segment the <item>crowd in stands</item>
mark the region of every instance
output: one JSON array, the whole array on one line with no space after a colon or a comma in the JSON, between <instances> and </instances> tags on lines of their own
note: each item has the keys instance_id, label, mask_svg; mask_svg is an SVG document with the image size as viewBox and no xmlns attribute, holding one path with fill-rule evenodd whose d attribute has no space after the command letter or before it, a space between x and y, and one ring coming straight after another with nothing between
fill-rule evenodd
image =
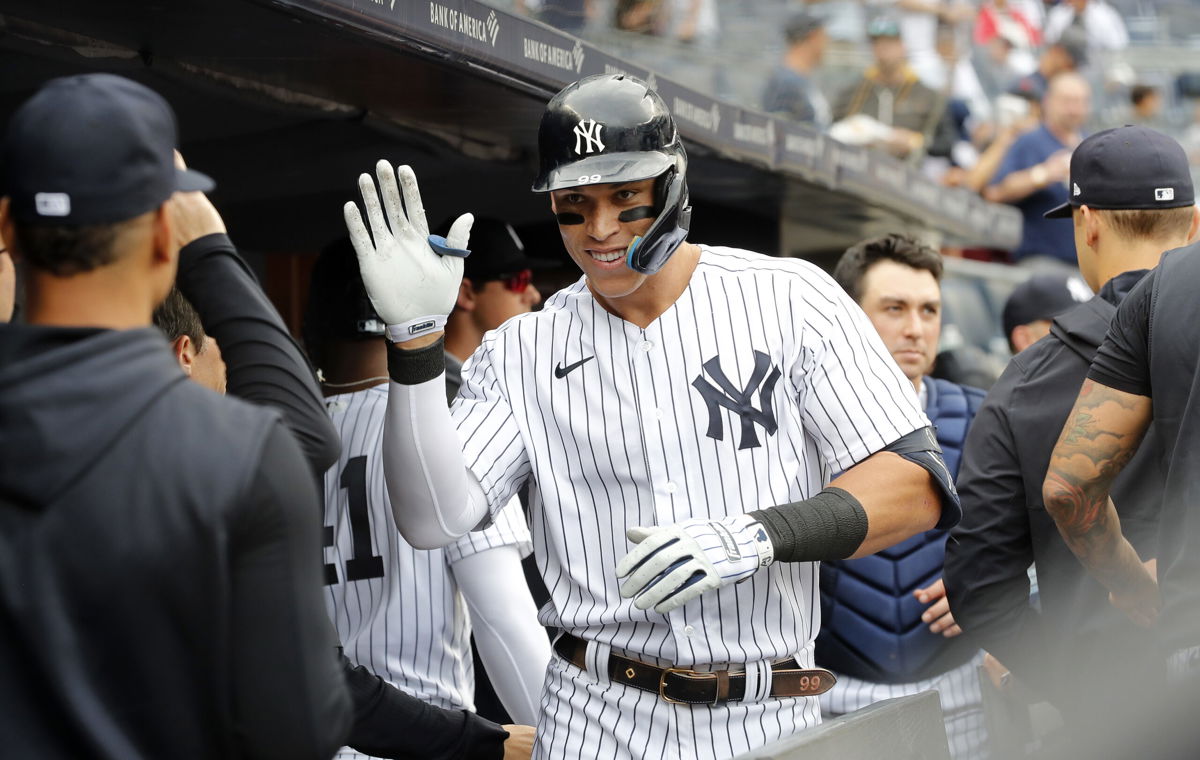
<instances>
[{"instance_id":1,"label":"crowd in stands","mask_svg":"<svg viewBox=\"0 0 1200 760\"><path fill-rule=\"evenodd\" d=\"M1134 70L1120 58L1131 44L1130 24L1139 29L1145 13L1155 14L1163 35L1187 35L1187 22L1170 31L1177 10L1162 2L1135 9L1117 0L796 0L766 4L786 12L784 23L759 29L759 59L767 56L778 34L783 52L758 61L763 77L754 87L717 66L709 86L719 96L814 126L841 141L875 147L912 164L945 185L963 187L1020 209L1026 223L1026 235L1016 250L969 254L990 260L1041 265L1074 259L1069 239L1049 240L1042 233L1041 211L1066 199L1066 156L1088 133L1123 124L1147 125L1179 138L1196 168L1200 165L1200 92L1193 75ZM653 37L660 53L644 62L686 81L688 65L675 62L685 56L746 58L745 43L732 29L755 16L767 27L770 18L766 8L735 0L514 0L518 9L568 31L605 30L591 36L598 44L629 39L629 35ZM1058 86L1051 81L1068 74Z\"/></svg>"}]
</instances>

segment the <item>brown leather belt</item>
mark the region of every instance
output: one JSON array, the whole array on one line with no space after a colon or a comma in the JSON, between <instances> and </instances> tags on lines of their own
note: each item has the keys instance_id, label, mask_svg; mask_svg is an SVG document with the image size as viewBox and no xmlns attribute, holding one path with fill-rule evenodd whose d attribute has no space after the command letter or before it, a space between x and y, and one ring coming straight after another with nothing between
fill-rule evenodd
<instances>
[{"instance_id":1,"label":"brown leather belt","mask_svg":"<svg viewBox=\"0 0 1200 760\"><path fill-rule=\"evenodd\" d=\"M742 701L745 697L746 673L742 672L719 671L705 672L673 667L663 668L612 653L608 657L609 676L612 681L656 694L668 703L714 705L727 701ZM834 674L824 669L801 669L793 658L772 665L772 678L771 697L808 697L820 695L831 689L836 680ZM555 651L566 660L586 672L586 642L569 634L563 633L554 644Z\"/></svg>"}]
</instances>

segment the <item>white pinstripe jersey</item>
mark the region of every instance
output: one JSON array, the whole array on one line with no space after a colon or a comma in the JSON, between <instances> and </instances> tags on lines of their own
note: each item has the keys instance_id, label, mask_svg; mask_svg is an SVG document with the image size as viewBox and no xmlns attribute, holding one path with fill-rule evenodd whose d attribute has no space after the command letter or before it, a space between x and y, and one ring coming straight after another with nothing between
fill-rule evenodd
<instances>
[{"instance_id":1,"label":"white pinstripe jersey","mask_svg":"<svg viewBox=\"0 0 1200 760\"><path fill-rule=\"evenodd\" d=\"M474 684L468 613L451 571L452 562L496 546L516 545L523 557L530 552L530 535L518 502L505 507L488 530L470 533L444 549L428 551L414 549L398 534L388 499L381 455L387 388L386 384L361 391L326 398L326 405L343 445L338 463L324 476L326 605L348 657L403 690L434 705L454 709L473 709Z\"/></svg>"},{"instance_id":2,"label":"white pinstripe jersey","mask_svg":"<svg viewBox=\"0 0 1200 760\"><path fill-rule=\"evenodd\" d=\"M495 510L528 479L536 559L552 598L539 616L542 622L646 659L683 666L752 662L798 655L802 665L811 666L811 643L820 622L816 563L777 563L744 582L700 597L668 615L639 610L620 596L614 567L632 546L625 536L627 526L668 524L691 518L720 518L810 497L828 483L830 473L844 470L903 435L928 424L912 390L861 310L828 276L806 261L773 258L735 249L705 247L689 285L676 303L644 330L607 313L592 297L583 279L551 297L542 311L517 317L490 334L464 368L464 384L452 408L467 462Z\"/></svg>"}]
</instances>

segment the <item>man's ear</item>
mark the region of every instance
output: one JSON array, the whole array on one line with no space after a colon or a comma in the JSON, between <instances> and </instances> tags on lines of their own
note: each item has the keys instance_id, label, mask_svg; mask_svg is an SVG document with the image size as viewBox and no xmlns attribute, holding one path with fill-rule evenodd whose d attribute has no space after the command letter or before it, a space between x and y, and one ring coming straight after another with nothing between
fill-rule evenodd
<instances>
[{"instance_id":1,"label":"man's ear","mask_svg":"<svg viewBox=\"0 0 1200 760\"><path fill-rule=\"evenodd\" d=\"M190 377L193 369L196 353L194 345L189 336L185 334L174 340L171 345L172 351L183 372Z\"/></svg>"},{"instance_id":2,"label":"man's ear","mask_svg":"<svg viewBox=\"0 0 1200 760\"><path fill-rule=\"evenodd\" d=\"M1187 243L1189 245L1195 242L1200 235L1200 206L1193 205L1193 209L1192 219L1188 234Z\"/></svg>"},{"instance_id":3,"label":"man's ear","mask_svg":"<svg viewBox=\"0 0 1200 760\"><path fill-rule=\"evenodd\" d=\"M152 238L154 262L159 263L169 263L178 256L178 251L174 249L173 230L171 216L171 200L167 199L154 213Z\"/></svg>"},{"instance_id":4,"label":"man's ear","mask_svg":"<svg viewBox=\"0 0 1200 760\"><path fill-rule=\"evenodd\" d=\"M1015 350L1014 353L1019 353L1030 345L1029 327L1024 324L1015 325L1010 335L1010 342Z\"/></svg>"},{"instance_id":5,"label":"man's ear","mask_svg":"<svg viewBox=\"0 0 1200 760\"><path fill-rule=\"evenodd\" d=\"M1101 228L1105 223L1097 213L1085 204L1079 207L1079 212L1084 228L1084 238L1085 242L1090 248L1095 249L1100 233Z\"/></svg>"},{"instance_id":6,"label":"man's ear","mask_svg":"<svg viewBox=\"0 0 1200 760\"><path fill-rule=\"evenodd\" d=\"M472 283L469 279L464 277L460 284L459 292L457 297L456 308L466 312L473 311L477 301L474 287Z\"/></svg>"}]
</instances>

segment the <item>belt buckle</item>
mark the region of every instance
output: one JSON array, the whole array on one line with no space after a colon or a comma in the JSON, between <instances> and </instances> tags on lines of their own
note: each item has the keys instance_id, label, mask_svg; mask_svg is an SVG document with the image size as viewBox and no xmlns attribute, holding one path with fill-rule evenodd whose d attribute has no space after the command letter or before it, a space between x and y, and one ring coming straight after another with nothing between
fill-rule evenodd
<instances>
[{"instance_id":1,"label":"belt buckle","mask_svg":"<svg viewBox=\"0 0 1200 760\"><path fill-rule=\"evenodd\" d=\"M694 677L710 679L715 685L718 679L717 673L708 672L700 672L685 668L669 667L662 670L660 676L658 692L661 699L672 704L710 704L715 707L719 702L719 689L714 687L714 696L711 703L695 703L674 699L666 694L666 678L673 673Z\"/></svg>"}]
</instances>

